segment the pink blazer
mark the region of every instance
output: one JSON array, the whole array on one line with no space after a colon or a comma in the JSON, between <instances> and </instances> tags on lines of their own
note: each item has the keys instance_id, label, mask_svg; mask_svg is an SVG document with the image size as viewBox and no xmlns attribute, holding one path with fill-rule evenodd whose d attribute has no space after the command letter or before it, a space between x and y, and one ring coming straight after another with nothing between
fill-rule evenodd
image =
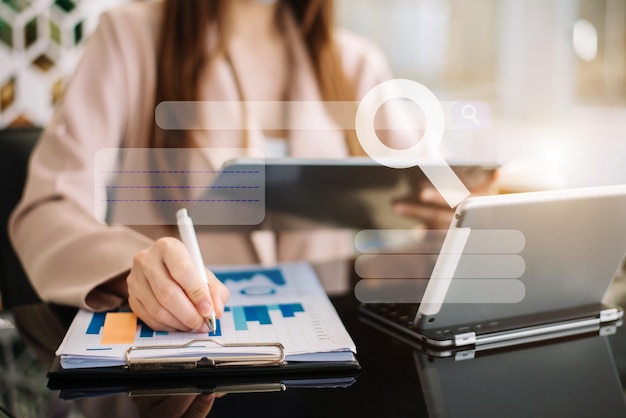
<instances>
[{"instance_id":1,"label":"pink blazer","mask_svg":"<svg viewBox=\"0 0 626 418\"><path fill-rule=\"evenodd\" d=\"M160 2L136 2L103 14L97 29L90 39L80 63L51 122L45 130L32 156L25 192L9 223L10 238L33 284L42 300L99 310L115 307L122 302L115 296L96 289L100 284L130 269L134 254L158 238L171 233L171 229L157 226L127 226L116 224L115 214L110 224L103 223L106 207L97 204L102 192L94 187L94 159L99 150L107 148L142 148L147 146L150 125L154 122L154 95L157 24L161 10ZM341 256L352 247L349 237L340 231L321 231L275 235L266 233L257 234L216 232L199 235L206 264L225 264L269 262L303 259L316 260ZM381 52L365 40L345 31L337 31L336 37L346 73L356 84L360 97L373 86L390 77L389 69ZM342 131L313 131L300 130L291 132L288 138L292 157L344 158L347 154ZM310 61L292 23L288 22L289 46L295 61L289 100L320 100ZM239 100L232 72L224 61L218 61L210 78L202 85L205 100ZM202 147L242 147L241 134L228 135L209 131L202 141ZM255 135L251 135L251 145L262 147ZM109 169L120 167L112 160Z\"/></svg>"}]
</instances>

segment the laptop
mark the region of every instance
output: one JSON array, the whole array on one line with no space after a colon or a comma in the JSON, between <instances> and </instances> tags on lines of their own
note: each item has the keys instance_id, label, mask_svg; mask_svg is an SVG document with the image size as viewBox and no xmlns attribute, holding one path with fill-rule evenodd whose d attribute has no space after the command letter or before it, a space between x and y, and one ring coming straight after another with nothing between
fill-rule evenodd
<instances>
[{"instance_id":1,"label":"laptop","mask_svg":"<svg viewBox=\"0 0 626 418\"><path fill-rule=\"evenodd\" d=\"M361 301L360 312L370 321L439 349L452 350L469 346L490 345L540 336L545 336L602 326L618 321L623 317L623 308L603 302L605 295L626 254L626 185L611 186L474 197L468 198L458 206L449 229L446 233L429 280L405 280L410 284L399 291L397 300L390 300L384 289L385 279L376 281L369 295L386 294L379 300L373 297ZM405 303L406 288L418 293L419 303ZM367 287L368 280L362 280L357 286L357 298L359 287ZM419 289L419 283L425 283L424 289Z\"/></svg>"}]
</instances>

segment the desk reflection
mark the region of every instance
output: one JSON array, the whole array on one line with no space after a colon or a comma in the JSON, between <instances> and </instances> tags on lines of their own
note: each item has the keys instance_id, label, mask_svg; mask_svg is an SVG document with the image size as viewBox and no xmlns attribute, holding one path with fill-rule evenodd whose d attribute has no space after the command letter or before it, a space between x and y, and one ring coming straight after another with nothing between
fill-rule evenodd
<instances>
[{"instance_id":1,"label":"desk reflection","mask_svg":"<svg viewBox=\"0 0 626 418\"><path fill-rule=\"evenodd\" d=\"M490 352L478 352L475 357L459 356L436 358L415 350L414 357L429 415L436 418L443 417L533 417L542 416L565 417L626 417L626 404L622 387L608 340L606 336L596 335Z\"/></svg>"},{"instance_id":2,"label":"desk reflection","mask_svg":"<svg viewBox=\"0 0 626 418\"><path fill-rule=\"evenodd\" d=\"M216 398L216 394L207 394L203 395L194 395L172 396L155 397L145 396L138 398L132 398L141 417L174 417L197 418L206 417L210 411Z\"/></svg>"},{"instance_id":3,"label":"desk reflection","mask_svg":"<svg viewBox=\"0 0 626 418\"><path fill-rule=\"evenodd\" d=\"M291 382L288 389L270 392L233 393L231 389L219 389L219 393L230 392L225 396L215 393L214 388L198 386L187 392L180 390L178 395L167 396L157 393L129 397L127 388L119 388L105 396L95 394L82 387L85 396L68 402L75 414L50 414L45 416L94 418L111 417L207 416L235 417L239 416L280 417L322 416L326 418L351 416L368 417L473 417L538 416L599 417L626 416L621 380L626 383L626 326L618 327L613 335L554 341L550 344L521 346L517 348L479 352L459 362L455 357L437 358L415 351L414 347L363 322L358 313L359 303L351 292L335 295L330 298L357 346L357 357L363 369L354 382L338 382L325 388L297 387ZM38 304L14 308L14 318L22 340L35 352L43 368L47 370L74 314L75 310ZM345 273L342 285L354 290L353 268L345 265L339 268L326 265L328 281ZM58 396L42 386L39 390L47 396Z\"/></svg>"}]
</instances>

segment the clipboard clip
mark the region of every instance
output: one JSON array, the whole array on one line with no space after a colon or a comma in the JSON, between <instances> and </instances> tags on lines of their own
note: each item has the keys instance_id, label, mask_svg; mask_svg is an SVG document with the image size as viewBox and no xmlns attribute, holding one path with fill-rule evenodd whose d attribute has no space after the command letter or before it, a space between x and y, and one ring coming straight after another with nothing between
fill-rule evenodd
<instances>
[{"instance_id":1,"label":"clipboard clip","mask_svg":"<svg viewBox=\"0 0 626 418\"><path fill-rule=\"evenodd\" d=\"M188 370L202 368L214 368L240 366L279 366L285 362L285 347L279 342L261 343L223 343L215 339L207 338L205 339L194 339L182 344L165 345L133 346L129 347L125 355L126 363L125 368L131 371L162 370ZM186 356L177 356L146 358L133 358L132 354L139 351L154 350L175 350L188 348L195 344L208 342L224 348L251 348L268 347L276 349L276 353L245 355L230 354L207 356L202 355Z\"/></svg>"}]
</instances>

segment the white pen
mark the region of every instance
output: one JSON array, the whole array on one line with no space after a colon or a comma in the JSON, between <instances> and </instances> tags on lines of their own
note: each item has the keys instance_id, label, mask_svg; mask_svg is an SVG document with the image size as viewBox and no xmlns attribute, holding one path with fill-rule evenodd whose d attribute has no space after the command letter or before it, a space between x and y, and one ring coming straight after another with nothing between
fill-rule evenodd
<instances>
[{"instance_id":1,"label":"white pen","mask_svg":"<svg viewBox=\"0 0 626 418\"><path fill-rule=\"evenodd\" d=\"M194 264L204 282L209 288L209 283L206 271L206 267L204 264L197 239L192 220L189 216L186 209L182 208L177 211L177 224L182 241L190 254ZM210 332L214 332L216 328L216 324L215 311L213 310L210 317L205 318L207 324L209 328Z\"/></svg>"}]
</instances>

